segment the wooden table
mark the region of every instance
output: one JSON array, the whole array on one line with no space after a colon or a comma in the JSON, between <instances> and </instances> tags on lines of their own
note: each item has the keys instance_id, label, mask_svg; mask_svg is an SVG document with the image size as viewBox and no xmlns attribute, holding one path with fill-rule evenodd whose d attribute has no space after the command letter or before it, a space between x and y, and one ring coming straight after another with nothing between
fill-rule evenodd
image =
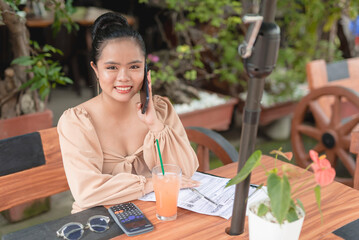
<instances>
[{"instance_id":1,"label":"wooden table","mask_svg":"<svg viewBox=\"0 0 359 240\"><path fill-rule=\"evenodd\" d=\"M359 218L359 191L337 182L335 182L330 185L322 189L322 201L323 223L321 225L321 218L316 203L313 191L304 192L299 198L303 203L306 211L306 215L300 237L300 239L306 239L310 240L317 239L342 239L331 233L342 226ZM248 239L248 232L247 219L245 226L245 232L238 236L231 236L225 233L225 229L230 227L230 221L223 218L199 214L183 209L179 208L177 220L169 222L163 222L158 220L155 215L155 202L147 202L136 200L134 202L145 214L156 228L152 232L133 237L129 237L123 234L113 239L198 239L202 240L209 239L213 240L232 239ZM237 162L209 171L209 173L230 178L236 175L237 169ZM253 173L251 179L251 183L258 184L263 183L266 179L263 169L259 167ZM314 179L310 177L314 175L307 171L301 178L301 180L310 179L305 185L304 189L314 185ZM273 167L273 159L269 157L263 157L264 164L269 168ZM289 164L278 161L278 166ZM292 166L300 171L305 171L297 167Z\"/></svg>"},{"instance_id":2,"label":"wooden table","mask_svg":"<svg viewBox=\"0 0 359 240\"><path fill-rule=\"evenodd\" d=\"M111 10L94 7L75 7L76 10L74 14L70 16L73 21L81 25L82 26L88 27L93 25L94 21L101 15L105 13L110 12ZM38 28L42 28L47 27L52 25L54 21L52 16L45 18L38 17L32 18L27 18L26 23L27 27ZM131 16L123 14L122 14L127 20L129 24L129 25L133 26L135 23L135 18Z\"/></svg>"}]
</instances>

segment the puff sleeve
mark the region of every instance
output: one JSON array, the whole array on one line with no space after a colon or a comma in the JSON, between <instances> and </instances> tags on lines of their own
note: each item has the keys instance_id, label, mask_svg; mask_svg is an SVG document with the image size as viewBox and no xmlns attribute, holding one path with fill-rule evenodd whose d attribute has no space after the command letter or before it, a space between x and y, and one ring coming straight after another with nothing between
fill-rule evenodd
<instances>
[{"instance_id":1,"label":"puff sleeve","mask_svg":"<svg viewBox=\"0 0 359 240\"><path fill-rule=\"evenodd\" d=\"M164 163L170 163L175 164L181 167L184 176L191 177L198 168L198 159L193 149L190 144L184 128L178 116L169 100L166 97L154 96L154 104L158 119L163 122L165 126L162 130L157 132L149 131L145 138L143 151L144 155L144 159L150 170L156 165L160 164L159 155L155 144L155 140L158 139L162 157Z\"/></svg>"},{"instance_id":2,"label":"puff sleeve","mask_svg":"<svg viewBox=\"0 0 359 240\"><path fill-rule=\"evenodd\" d=\"M121 202L129 201L138 198L144 194L144 186L146 182L146 177L124 172L114 175L102 173L104 158L102 148L93 125L87 112L81 108L77 107L66 110L61 117L57 126L65 171L70 189L75 200L72 213L86 209L94 206L103 205L112 205Z\"/></svg>"}]
</instances>

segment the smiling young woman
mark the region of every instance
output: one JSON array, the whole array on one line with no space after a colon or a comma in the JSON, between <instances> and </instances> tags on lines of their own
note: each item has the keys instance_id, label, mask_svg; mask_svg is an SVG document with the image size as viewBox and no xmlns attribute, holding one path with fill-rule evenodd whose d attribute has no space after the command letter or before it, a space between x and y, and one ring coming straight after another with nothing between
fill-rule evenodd
<instances>
[{"instance_id":1,"label":"smiling young woman","mask_svg":"<svg viewBox=\"0 0 359 240\"><path fill-rule=\"evenodd\" d=\"M144 81L146 61L146 49L142 38L137 32L130 28L125 18L116 13L106 13L95 21L92 34L93 48L91 65L96 75L102 91L99 95L77 106L70 108L64 112L58 123L58 130L64 166L68 182L75 201L73 205L73 213L92 207L100 205L114 205L119 203L136 199L153 190L151 175L152 168L160 163L155 143L158 138L164 163L170 163L178 165L182 170L183 176L182 187L189 187L198 185L198 183L189 179L198 167L198 160L189 142L182 124L168 99L157 95L152 97L150 70L146 73L148 78L149 98L148 108L144 114L141 113L140 90Z\"/></svg>"},{"instance_id":2,"label":"smiling young woman","mask_svg":"<svg viewBox=\"0 0 359 240\"><path fill-rule=\"evenodd\" d=\"M121 102L127 102L135 96L141 88L144 77L145 62L145 58L143 53L134 40L128 39L115 39L109 41L103 49L100 57L97 63L91 62L91 65L95 72L102 90L103 95L111 97Z\"/></svg>"}]
</instances>

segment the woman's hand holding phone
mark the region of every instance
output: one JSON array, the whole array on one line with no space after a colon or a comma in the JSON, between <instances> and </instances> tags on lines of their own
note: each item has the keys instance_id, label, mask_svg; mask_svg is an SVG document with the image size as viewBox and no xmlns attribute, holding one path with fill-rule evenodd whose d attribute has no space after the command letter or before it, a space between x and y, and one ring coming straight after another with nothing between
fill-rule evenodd
<instances>
[{"instance_id":1,"label":"woman's hand holding phone","mask_svg":"<svg viewBox=\"0 0 359 240\"><path fill-rule=\"evenodd\" d=\"M144 74L144 78L142 86L140 92L141 109L141 113L144 114L145 114L146 111L148 106L149 98L149 92L148 77L148 73L147 64L145 65Z\"/></svg>"},{"instance_id":2,"label":"woman's hand holding phone","mask_svg":"<svg viewBox=\"0 0 359 240\"><path fill-rule=\"evenodd\" d=\"M140 120L144 122L148 127L151 131L160 131L164 128L164 124L158 120L154 107L152 95L151 78L151 71L148 71L147 74L149 95L149 99L146 111L143 115L142 112L142 103L137 103L137 113Z\"/></svg>"}]
</instances>

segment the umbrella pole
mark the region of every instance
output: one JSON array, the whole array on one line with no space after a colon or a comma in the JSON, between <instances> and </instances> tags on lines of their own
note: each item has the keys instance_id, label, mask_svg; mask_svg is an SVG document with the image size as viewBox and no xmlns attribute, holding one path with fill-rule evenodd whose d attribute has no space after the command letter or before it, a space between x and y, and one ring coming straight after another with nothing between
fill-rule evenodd
<instances>
[{"instance_id":1,"label":"umbrella pole","mask_svg":"<svg viewBox=\"0 0 359 240\"><path fill-rule=\"evenodd\" d=\"M265 78L271 73L275 66L277 59L280 40L280 29L274 22L276 6L276 0L266 0L262 2L263 22L260 27L258 37L256 28L259 19L250 22L254 22L247 33L245 42L239 48L239 52L244 60L244 66L250 78L248 85L248 91L243 114L243 121L240 144L238 167L238 172L240 171L249 157L254 151L260 115L261 109L260 104L264 88ZM250 181L250 174L244 181L236 185L235 190L235 197L233 206L233 210L230 229L226 229L226 232L231 235L241 235L244 231L244 227ZM253 51L251 45L253 43Z\"/></svg>"}]
</instances>

